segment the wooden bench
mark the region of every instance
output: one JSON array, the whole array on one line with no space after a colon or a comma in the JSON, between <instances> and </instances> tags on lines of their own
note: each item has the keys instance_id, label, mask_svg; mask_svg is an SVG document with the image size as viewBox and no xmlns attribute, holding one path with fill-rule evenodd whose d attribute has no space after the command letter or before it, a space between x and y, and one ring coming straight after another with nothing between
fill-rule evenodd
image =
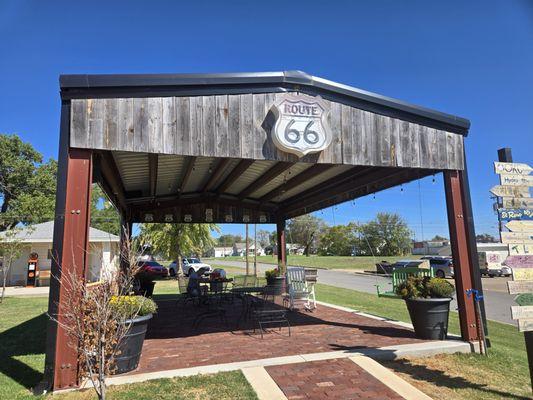
<instances>
[{"instance_id":1,"label":"wooden bench","mask_svg":"<svg viewBox=\"0 0 533 400\"><path fill-rule=\"evenodd\" d=\"M380 290L380 285L375 285L377 290L377 295L380 297L398 298L401 297L396 294L396 290L399 285L407 280L411 276L430 277L434 277L433 269L425 269L414 267L406 267L404 268L400 268L393 270L392 275L392 282L391 280L392 288L390 291L382 292Z\"/></svg>"}]
</instances>

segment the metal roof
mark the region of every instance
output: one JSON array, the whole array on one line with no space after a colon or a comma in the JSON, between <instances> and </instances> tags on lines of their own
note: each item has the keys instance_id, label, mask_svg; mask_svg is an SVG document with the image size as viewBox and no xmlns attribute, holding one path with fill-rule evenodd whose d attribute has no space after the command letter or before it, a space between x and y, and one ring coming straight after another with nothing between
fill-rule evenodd
<instances>
[{"instance_id":1,"label":"metal roof","mask_svg":"<svg viewBox=\"0 0 533 400\"><path fill-rule=\"evenodd\" d=\"M7 241L18 240L24 243L52 243L53 239L54 221L48 221L48 222L32 225L31 228L23 228L15 234L13 238L8 239ZM89 242L119 242L120 238L113 234L91 227L89 234ZM0 237L5 237L5 232L1 232Z\"/></svg>"},{"instance_id":2,"label":"metal roof","mask_svg":"<svg viewBox=\"0 0 533 400\"><path fill-rule=\"evenodd\" d=\"M436 128L466 135L470 126L470 121L464 118L415 105L399 100L321 78L313 76L301 71L285 71L277 72L229 73L191 74L136 74L60 75L60 82L62 99L83 98L181 96L276 92L291 91L299 91L323 96L323 97L369 111L418 123Z\"/></svg>"}]
</instances>

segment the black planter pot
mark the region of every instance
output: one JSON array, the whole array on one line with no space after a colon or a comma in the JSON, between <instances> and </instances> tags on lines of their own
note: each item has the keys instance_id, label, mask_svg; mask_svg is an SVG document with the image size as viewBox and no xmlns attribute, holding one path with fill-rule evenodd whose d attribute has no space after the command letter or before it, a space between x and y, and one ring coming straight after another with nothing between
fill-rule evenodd
<instances>
[{"instance_id":1,"label":"black planter pot","mask_svg":"<svg viewBox=\"0 0 533 400\"><path fill-rule=\"evenodd\" d=\"M281 295L283 292L283 288L285 279L284 276L279 276L275 277L271 277L267 279L267 284L271 293L272 294L277 295Z\"/></svg>"},{"instance_id":2,"label":"black planter pot","mask_svg":"<svg viewBox=\"0 0 533 400\"><path fill-rule=\"evenodd\" d=\"M116 367L115 374L122 374L133 370L137 368L139 361L145 336L147 330L148 322L152 317L152 313L145 316L135 318L135 319L126 321L127 325L131 323L130 329L120 344L119 349L119 354L115 359Z\"/></svg>"},{"instance_id":3,"label":"black planter pot","mask_svg":"<svg viewBox=\"0 0 533 400\"><path fill-rule=\"evenodd\" d=\"M405 300L414 329L415 333L418 338L432 340L445 340L447 336L449 313L451 298L433 298L423 299L407 299Z\"/></svg>"}]
</instances>

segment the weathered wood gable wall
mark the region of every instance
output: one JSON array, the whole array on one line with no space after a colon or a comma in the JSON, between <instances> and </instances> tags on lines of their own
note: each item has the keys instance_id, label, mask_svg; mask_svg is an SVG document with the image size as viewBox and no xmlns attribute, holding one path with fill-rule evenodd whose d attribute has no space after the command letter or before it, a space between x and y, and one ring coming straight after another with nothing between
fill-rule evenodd
<instances>
[{"instance_id":1,"label":"weathered wood gable wall","mask_svg":"<svg viewBox=\"0 0 533 400\"><path fill-rule=\"evenodd\" d=\"M277 150L270 136L270 129L275 120L269 110L278 95L274 93L252 94L182 97L88 99L72 99L70 147L216 157L244 158L262 160L297 161L297 156ZM395 166L420 168L460 170L464 169L463 150L463 136L362 110L346 105L330 101L331 108L329 122L333 135L331 146L320 154L308 155L299 160L306 162L378 166Z\"/></svg>"}]
</instances>

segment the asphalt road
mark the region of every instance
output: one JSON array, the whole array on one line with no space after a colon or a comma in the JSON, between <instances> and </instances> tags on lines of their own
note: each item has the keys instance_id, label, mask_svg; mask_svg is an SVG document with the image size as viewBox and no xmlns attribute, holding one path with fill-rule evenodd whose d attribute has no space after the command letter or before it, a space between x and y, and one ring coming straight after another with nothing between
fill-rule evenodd
<instances>
[{"instance_id":1,"label":"asphalt road","mask_svg":"<svg viewBox=\"0 0 533 400\"><path fill-rule=\"evenodd\" d=\"M515 304L512 296L507 293L507 278L483 278L484 295L487 318L493 320L506 323L515 324L510 317L510 306ZM385 291L390 287L390 278L370 275L366 275L336 270L331 270L319 269L318 276L319 283L370 293L376 293L376 289L375 285L380 285ZM229 261L216 259L212 261L213 264L229 266L227 267L245 268L245 262L237 261ZM273 268L273 265L260 263L258 265L258 272L262 273L266 270ZM452 309L457 309L457 304L455 300L451 304ZM253 269L253 263L250 263L250 268Z\"/></svg>"}]
</instances>

